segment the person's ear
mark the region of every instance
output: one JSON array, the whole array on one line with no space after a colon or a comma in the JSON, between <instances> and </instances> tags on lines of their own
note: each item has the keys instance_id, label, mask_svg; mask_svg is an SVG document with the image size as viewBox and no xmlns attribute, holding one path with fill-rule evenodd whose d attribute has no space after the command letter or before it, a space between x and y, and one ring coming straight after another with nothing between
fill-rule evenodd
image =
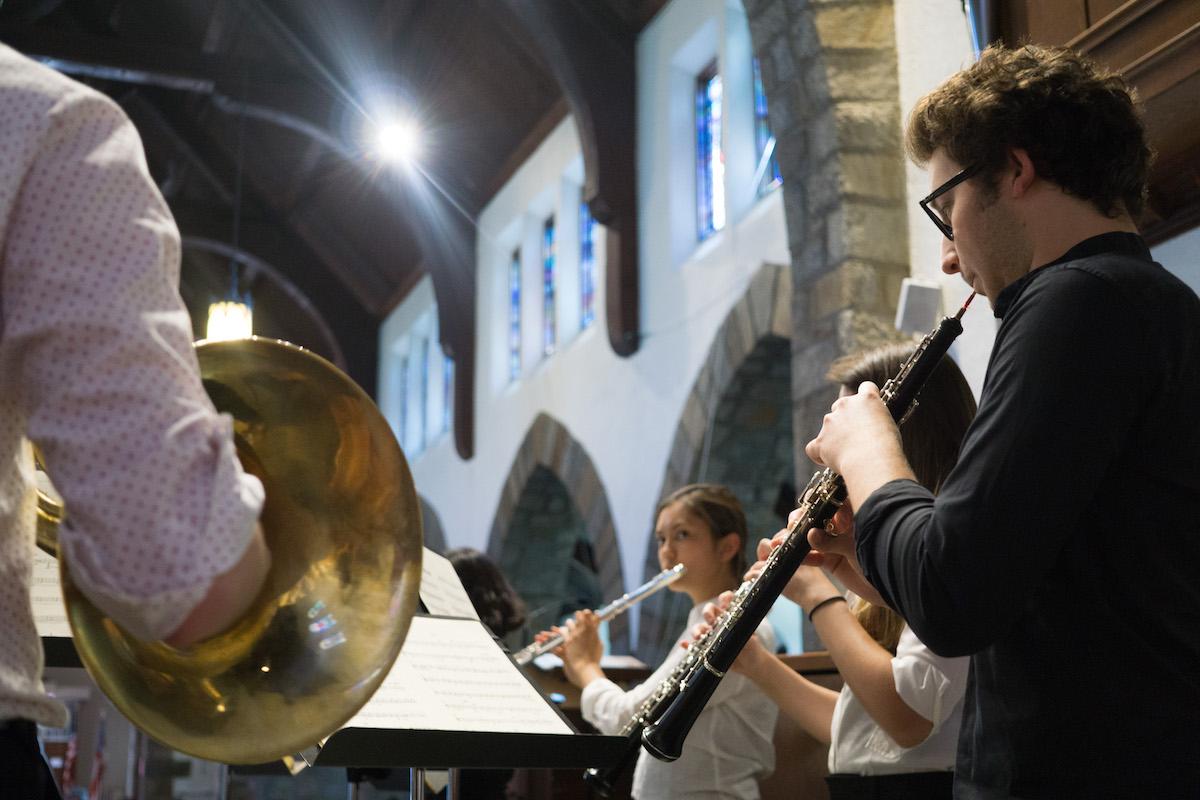
<instances>
[{"instance_id":1,"label":"person's ear","mask_svg":"<svg viewBox=\"0 0 1200 800\"><path fill-rule=\"evenodd\" d=\"M741 542L740 537L735 533L731 532L722 536L718 541L718 555L722 561L730 561L735 558L741 547Z\"/></svg>"},{"instance_id":2,"label":"person's ear","mask_svg":"<svg viewBox=\"0 0 1200 800\"><path fill-rule=\"evenodd\" d=\"M1009 186L1012 197L1019 198L1026 194L1037 176L1037 172L1027 151L1022 148L1009 148L1009 166L1011 173L1009 180Z\"/></svg>"}]
</instances>

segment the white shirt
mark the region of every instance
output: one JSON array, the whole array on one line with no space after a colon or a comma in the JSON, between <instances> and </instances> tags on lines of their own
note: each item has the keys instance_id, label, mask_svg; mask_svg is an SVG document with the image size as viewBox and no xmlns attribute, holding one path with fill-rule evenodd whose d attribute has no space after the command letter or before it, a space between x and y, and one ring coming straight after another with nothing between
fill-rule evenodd
<instances>
[{"instance_id":1,"label":"white shirt","mask_svg":"<svg viewBox=\"0 0 1200 800\"><path fill-rule=\"evenodd\" d=\"M58 537L76 583L98 606L135 635L155 640L173 631L207 592L213 578L235 565L249 544L263 499L261 483L242 472L232 445L231 420L216 413L200 383L188 314L178 293L180 246L176 226L147 169L138 134L118 106L108 98L0 45L0 350L0 719L23 718L58 727L66 723L65 708L45 695L41 682L42 647L34 626L29 594L34 546L36 496L30 440L38 444L68 513Z\"/></svg>"},{"instance_id":2,"label":"white shirt","mask_svg":"<svg viewBox=\"0 0 1200 800\"><path fill-rule=\"evenodd\" d=\"M775 766L773 737L778 707L747 678L731 672L723 678L685 740L680 758L673 762L658 761L642 749L634 771L632 793L639 800L658 800L662 798L687 798L691 800L715 800L720 797L753 800L759 797L758 780L769 776ZM584 718L605 734L615 734L687 654L679 645L702 618L703 602L691 609L685 630L664 661L647 680L627 692L606 678L593 681L582 691L581 708ZM776 640L769 623L765 619L756 632L770 652L775 650Z\"/></svg>"},{"instance_id":3,"label":"white shirt","mask_svg":"<svg viewBox=\"0 0 1200 800\"><path fill-rule=\"evenodd\" d=\"M832 739L828 761L829 772L874 775L928 771L953 770L970 657L945 658L932 653L906 625L902 632L892 664L893 677L897 691L907 705L934 725L931 733L921 744L908 748L899 747L875 722L848 686L843 687L836 703L831 726Z\"/></svg>"}]
</instances>

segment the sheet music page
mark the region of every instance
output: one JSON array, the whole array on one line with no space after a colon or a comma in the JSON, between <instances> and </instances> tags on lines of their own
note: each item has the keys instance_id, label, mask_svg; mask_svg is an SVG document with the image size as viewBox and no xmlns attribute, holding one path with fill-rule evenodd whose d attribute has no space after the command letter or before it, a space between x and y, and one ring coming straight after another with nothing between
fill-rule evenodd
<instances>
[{"instance_id":1,"label":"sheet music page","mask_svg":"<svg viewBox=\"0 0 1200 800\"><path fill-rule=\"evenodd\" d=\"M431 615L465 617L475 619L480 619L462 583L449 560L428 548L424 548L422 574L419 590L420 598Z\"/></svg>"},{"instance_id":2,"label":"sheet music page","mask_svg":"<svg viewBox=\"0 0 1200 800\"><path fill-rule=\"evenodd\" d=\"M40 636L47 637L72 637L62 596L59 575L59 568L57 560L40 549L35 547L31 590L32 608L36 627Z\"/></svg>"},{"instance_id":3,"label":"sheet music page","mask_svg":"<svg viewBox=\"0 0 1200 800\"><path fill-rule=\"evenodd\" d=\"M537 691L493 639L483 624L473 620L414 617L399 658L375 695L345 727L521 733L573 734L572 730Z\"/></svg>"}]
</instances>

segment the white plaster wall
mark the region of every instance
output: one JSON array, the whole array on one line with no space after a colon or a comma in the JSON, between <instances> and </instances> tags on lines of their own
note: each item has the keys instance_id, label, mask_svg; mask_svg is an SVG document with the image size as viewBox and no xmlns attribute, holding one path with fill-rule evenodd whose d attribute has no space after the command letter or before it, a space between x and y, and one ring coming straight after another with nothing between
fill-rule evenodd
<instances>
[{"instance_id":1,"label":"white plaster wall","mask_svg":"<svg viewBox=\"0 0 1200 800\"><path fill-rule=\"evenodd\" d=\"M445 409L443 387L445 360L438 338L437 308L431 280L427 275L381 325L379 336L379 364L377 404L389 422L407 456L411 459L419 458L422 450L437 445L441 440L450 438L442 426ZM405 430L399 428L402 383L400 369L406 355L408 356L409 378L407 384L409 413ZM425 397L421 396L420 349L427 340L430 348L429 386ZM421 440L419 406L426 403L427 423L425 441Z\"/></svg>"},{"instance_id":2,"label":"white plaster wall","mask_svg":"<svg viewBox=\"0 0 1200 800\"><path fill-rule=\"evenodd\" d=\"M918 99L951 75L971 63L974 57L960 0L894 0L901 120L902 126ZM911 274L914 278L940 283L943 288L943 310L948 313L958 309L971 291L959 276L945 276L940 269L941 234L918 206L918 201L931 191L927 172L906 159L906 166ZM964 319L964 333L950 350L978 398L980 392L997 325L985 297L974 300Z\"/></svg>"},{"instance_id":3,"label":"white plaster wall","mask_svg":"<svg viewBox=\"0 0 1200 800\"><path fill-rule=\"evenodd\" d=\"M1156 260L1186 283L1200 295L1200 227L1194 229L1160 244L1152 249L1152 254Z\"/></svg>"},{"instance_id":4,"label":"white plaster wall","mask_svg":"<svg viewBox=\"0 0 1200 800\"><path fill-rule=\"evenodd\" d=\"M637 586L670 447L684 404L718 328L763 263L789 264L781 195L773 191L759 200L751 187L755 159L749 33L740 3L728 0L676 0L661 11L640 36L637 49L642 346L633 357L619 359L608 345L604 313L604 228L596 226L596 323L578 334L578 311L563 311L563 303L578 296L577 286L559 280L559 345L552 357L541 356L540 230L547 213L560 216L560 276L576 270L577 216L571 200L583 178L578 140L570 117L556 128L485 209L479 218L475 456L465 463L457 456L450 436L435 442L411 462L418 492L429 501L443 524L448 545L485 548L501 493L522 440L539 411L558 419L588 453L604 486L615 523L626 587ZM728 224L700 246L696 240L692 90L694 74L715 56L719 59L725 91ZM525 242L521 378L509 381L507 362L507 269L514 247ZM407 329L429 304L422 286L393 313L381 332L380 403L387 411L391 355Z\"/></svg>"}]
</instances>

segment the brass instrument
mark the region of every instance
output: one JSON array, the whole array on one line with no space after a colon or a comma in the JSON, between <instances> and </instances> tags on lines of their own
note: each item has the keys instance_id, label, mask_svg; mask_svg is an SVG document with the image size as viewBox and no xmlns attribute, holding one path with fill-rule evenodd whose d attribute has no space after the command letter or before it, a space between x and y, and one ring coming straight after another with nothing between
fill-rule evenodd
<instances>
[{"instance_id":1,"label":"brass instrument","mask_svg":"<svg viewBox=\"0 0 1200 800\"><path fill-rule=\"evenodd\" d=\"M625 594L595 612L598 618L603 621L619 615L638 602L666 587L686 574L686 567L681 563L674 567L665 570L633 591ZM536 657L553 650L565 641L563 634L556 634L542 643L534 642L514 654L513 659L519 665L529 664Z\"/></svg>"},{"instance_id":2,"label":"brass instrument","mask_svg":"<svg viewBox=\"0 0 1200 800\"><path fill-rule=\"evenodd\" d=\"M318 355L285 342L257 338L196 344L203 383L218 410L233 415L236 449L245 470L261 479L267 495L260 522L273 560L262 591L242 619L227 631L185 649L135 639L81 594L60 558L60 573L68 618L82 663L102 690L134 725L173 749L208 760L236 764L266 763L309 748L348 721L376 691L398 655L417 605L422 553L420 513L411 474L389 426L368 396L354 382ZM55 553L57 525L64 519L64 507L45 491L39 493L38 541L42 547Z\"/></svg>"},{"instance_id":3,"label":"brass instrument","mask_svg":"<svg viewBox=\"0 0 1200 800\"><path fill-rule=\"evenodd\" d=\"M846 499L846 486L841 476L828 467L814 474L799 500L800 516L792 526L784 542L771 553L763 569L756 578L741 585L727 608L714 623L703 645L694 645L697 655L694 665L681 681L672 701L658 717L642 730L642 744L651 755L663 761L674 761L680 756L685 738L717 686L770 609L810 550L806 534L812 528L825 528ZM915 406L921 389L954 340L962 331L961 318L974 296L973 292L954 317L946 317L922 341L879 393L894 419L901 424Z\"/></svg>"}]
</instances>

